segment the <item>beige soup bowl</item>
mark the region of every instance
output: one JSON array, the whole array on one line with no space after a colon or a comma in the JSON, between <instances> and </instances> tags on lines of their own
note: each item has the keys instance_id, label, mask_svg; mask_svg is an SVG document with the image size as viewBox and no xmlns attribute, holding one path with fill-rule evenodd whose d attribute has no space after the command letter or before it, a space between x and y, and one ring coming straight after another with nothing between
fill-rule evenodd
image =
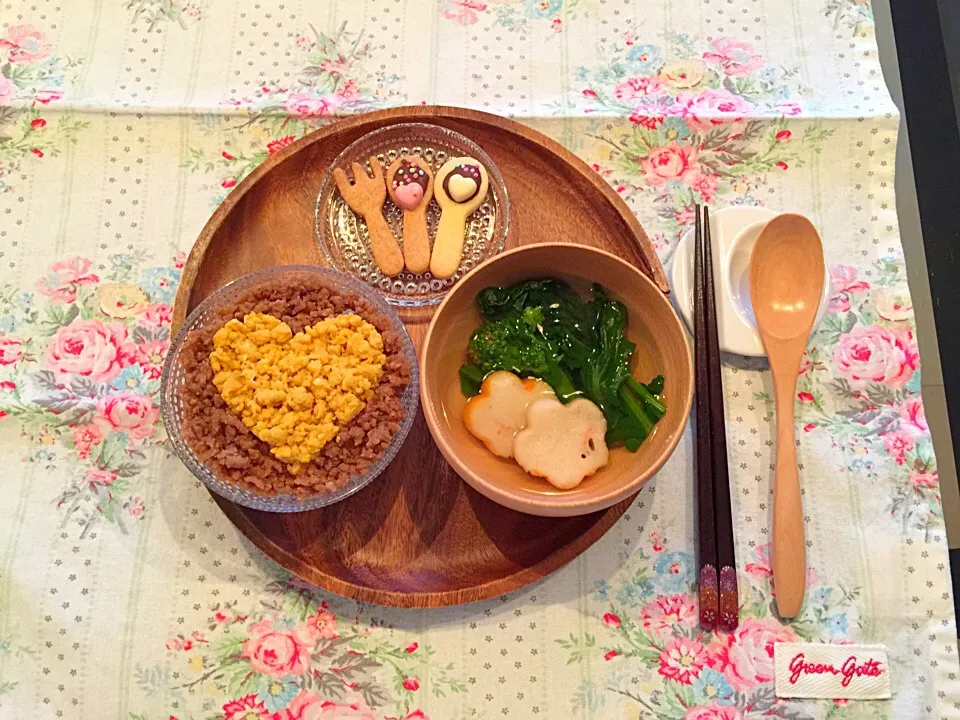
<instances>
[{"instance_id":1,"label":"beige soup bowl","mask_svg":"<svg viewBox=\"0 0 960 720\"><path fill-rule=\"evenodd\" d=\"M504 253L478 266L453 287L434 315L422 347L420 385L421 403L431 434L446 460L466 482L485 496L509 508L534 515L561 517L601 511L633 495L666 462L678 443L688 419L693 395L692 361L685 332L667 297L636 267L608 253L582 245L550 243L525 246ZM474 298L485 287L509 285L527 278L559 277L585 295L593 281L601 283L612 298L622 301L628 309L627 336L638 345L631 362L633 375L644 382L661 373L666 377L663 397L668 411L635 454L621 447L612 448L609 464L571 490L559 491L542 479L528 475L514 461L498 458L468 431L461 418L466 402L460 391L458 369L465 362L468 339L481 322Z\"/></svg>"}]
</instances>

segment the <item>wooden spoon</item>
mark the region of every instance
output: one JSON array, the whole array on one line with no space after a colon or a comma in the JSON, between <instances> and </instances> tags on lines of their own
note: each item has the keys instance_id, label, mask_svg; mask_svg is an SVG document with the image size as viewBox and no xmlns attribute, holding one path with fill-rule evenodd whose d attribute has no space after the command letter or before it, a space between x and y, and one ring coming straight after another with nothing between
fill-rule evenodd
<instances>
[{"instance_id":1,"label":"wooden spoon","mask_svg":"<svg viewBox=\"0 0 960 720\"><path fill-rule=\"evenodd\" d=\"M783 214L774 218L764 227L753 248L750 269L750 294L759 332L768 357L774 386L776 411L776 455L773 518L773 572L778 610L782 617L793 618L799 613L803 601L806 574L803 512L797 466L794 415L794 405L799 368L818 309L824 282L824 261L821 240L815 228L807 218L794 214Z\"/></svg>"}]
</instances>

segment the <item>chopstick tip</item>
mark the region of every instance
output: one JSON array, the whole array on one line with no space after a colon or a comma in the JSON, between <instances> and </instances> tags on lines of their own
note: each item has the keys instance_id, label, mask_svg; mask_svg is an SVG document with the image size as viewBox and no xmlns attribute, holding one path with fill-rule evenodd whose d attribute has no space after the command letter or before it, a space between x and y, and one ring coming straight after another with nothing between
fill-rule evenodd
<instances>
[{"instance_id":1,"label":"chopstick tip","mask_svg":"<svg viewBox=\"0 0 960 720\"><path fill-rule=\"evenodd\" d=\"M739 625L739 607L737 574L735 569L730 566L725 566L720 570L719 585L719 627L726 632L733 632Z\"/></svg>"},{"instance_id":2,"label":"chopstick tip","mask_svg":"<svg viewBox=\"0 0 960 720\"><path fill-rule=\"evenodd\" d=\"M699 615L701 628L706 631L711 631L717 627L719 602L717 572L715 567L710 564L705 564L700 571L699 598Z\"/></svg>"}]
</instances>

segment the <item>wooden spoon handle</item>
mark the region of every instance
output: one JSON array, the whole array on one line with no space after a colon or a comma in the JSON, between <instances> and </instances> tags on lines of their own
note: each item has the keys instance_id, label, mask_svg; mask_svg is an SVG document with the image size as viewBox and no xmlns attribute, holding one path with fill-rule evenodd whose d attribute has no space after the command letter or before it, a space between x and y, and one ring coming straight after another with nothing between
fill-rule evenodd
<instances>
[{"instance_id":1,"label":"wooden spoon handle","mask_svg":"<svg viewBox=\"0 0 960 720\"><path fill-rule=\"evenodd\" d=\"M377 211L364 215L366 222L370 239L371 248L375 261L382 272L388 276L395 276L403 270L404 264L403 254L390 228L381 212Z\"/></svg>"},{"instance_id":2,"label":"wooden spoon handle","mask_svg":"<svg viewBox=\"0 0 960 720\"><path fill-rule=\"evenodd\" d=\"M791 374L792 383L781 378L781 387L776 387L776 460L774 484L773 527L773 574L778 610L781 617L790 618L797 616L803 602L806 574L804 524L796 455L794 415L794 405L796 369Z\"/></svg>"},{"instance_id":3,"label":"wooden spoon handle","mask_svg":"<svg viewBox=\"0 0 960 720\"><path fill-rule=\"evenodd\" d=\"M413 211L405 211L403 221L403 252L407 269L413 273L422 273L428 270L430 265L431 255L424 207L425 203Z\"/></svg>"},{"instance_id":4,"label":"wooden spoon handle","mask_svg":"<svg viewBox=\"0 0 960 720\"><path fill-rule=\"evenodd\" d=\"M444 208L440 218L434 244L430 267L432 274L437 277L443 279L451 277L455 274L460 264L464 242L466 216L459 207L453 206Z\"/></svg>"}]
</instances>

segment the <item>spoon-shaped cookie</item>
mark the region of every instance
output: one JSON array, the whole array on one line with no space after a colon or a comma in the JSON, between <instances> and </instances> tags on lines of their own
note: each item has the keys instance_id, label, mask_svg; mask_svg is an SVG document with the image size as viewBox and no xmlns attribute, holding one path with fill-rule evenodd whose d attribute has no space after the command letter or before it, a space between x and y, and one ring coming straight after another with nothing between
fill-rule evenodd
<instances>
[{"instance_id":1,"label":"spoon-shaped cookie","mask_svg":"<svg viewBox=\"0 0 960 720\"><path fill-rule=\"evenodd\" d=\"M486 197L489 185L487 169L476 159L469 157L450 158L438 171L434 180L434 194L442 211L434 243L430 266L431 273L438 278L449 278L455 274L461 261L467 217L477 209Z\"/></svg>"},{"instance_id":2,"label":"spoon-shaped cookie","mask_svg":"<svg viewBox=\"0 0 960 720\"><path fill-rule=\"evenodd\" d=\"M407 269L414 273L423 273L429 268L431 254L427 230L426 211L433 193L433 174L426 162L417 156L404 155L397 158L387 169L387 190L392 201L403 210L403 253Z\"/></svg>"},{"instance_id":3,"label":"spoon-shaped cookie","mask_svg":"<svg viewBox=\"0 0 960 720\"><path fill-rule=\"evenodd\" d=\"M385 275L394 276L401 272L404 266L403 255L393 233L382 214L382 208L387 192L382 170L377 157L373 156L368 159L373 172L372 179L359 162L352 163L353 179L352 185L342 168L334 168L333 175L336 185L344 200L351 209L365 218L369 234L371 248L375 262Z\"/></svg>"}]
</instances>

